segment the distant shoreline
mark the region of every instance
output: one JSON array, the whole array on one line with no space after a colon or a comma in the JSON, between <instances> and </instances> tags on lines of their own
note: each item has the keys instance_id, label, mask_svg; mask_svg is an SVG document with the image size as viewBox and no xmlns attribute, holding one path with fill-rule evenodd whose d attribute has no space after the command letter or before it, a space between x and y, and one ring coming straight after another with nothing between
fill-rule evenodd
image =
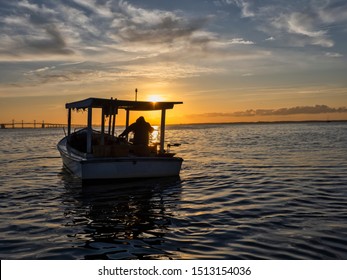
<instances>
[{"instance_id":1,"label":"distant shoreline","mask_svg":"<svg viewBox=\"0 0 347 280\"><path fill-rule=\"evenodd\" d=\"M170 124L166 124L166 126L192 126L197 125L195 126L202 125L239 125L260 124L279 124L312 123L343 123L347 122L347 120L306 120L302 121L258 121L250 122L252 121L246 122L219 122L197 123L190 123ZM0 130L7 129L48 129L48 128L52 129L67 127L67 123L66 126L62 125L61 123L59 127L47 127L43 128L39 126L35 128L33 127L23 127L17 126L13 128L14 127L4 127L1 125ZM72 127L83 127L83 125L76 124L72 124ZM117 125L117 127L124 127L124 125ZM153 126L158 126L161 124L153 124ZM98 125L93 125L93 127L98 127Z\"/></svg>"}]
</instances>

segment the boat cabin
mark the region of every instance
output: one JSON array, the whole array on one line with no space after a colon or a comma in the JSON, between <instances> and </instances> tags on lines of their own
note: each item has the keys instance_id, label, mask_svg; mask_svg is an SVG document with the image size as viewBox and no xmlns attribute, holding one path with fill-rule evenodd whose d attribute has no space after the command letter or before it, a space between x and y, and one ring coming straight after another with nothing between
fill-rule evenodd
<instances>
[{"instance_id":1,"label":"boat cabin","mask_svg":"<svg viewBox=\"0 0 347 280\"><path fill-rule=\"evenodd\" d=\"M80 149L88 155L92 154L94 144L93 141L93 136L94 132L92 128L93 109L101 109L100 124L101 129L98 142L101 146L105 145L110 139L114 139L116 121L116 117L119 110L125 110L126 114L126 119L125 128L129 126L130 115L131 111L152 111L159 110L161 111L160 134L159 153L164 154L165 130L165 126L166 110L171 109L177 104L183 104L183 102L161 102L139 101L133 101L113 99L93 98L89 98L84 100L68 103L65 106L68 111L68 138L72 135L71 130L72 110L87 110L87 118L86 141L81 142L86 144L86 146ZM106 126L105 124L107 116L108 118L108 131L105 131Z\"/></svg>"}]
</instances>

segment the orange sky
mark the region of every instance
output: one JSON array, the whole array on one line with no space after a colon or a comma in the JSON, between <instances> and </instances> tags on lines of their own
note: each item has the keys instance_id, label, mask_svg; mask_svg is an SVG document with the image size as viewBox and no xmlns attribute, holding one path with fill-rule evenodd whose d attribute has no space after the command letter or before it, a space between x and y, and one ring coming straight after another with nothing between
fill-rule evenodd
<instances>
[{"instance_id":1,"label":"orange sky","mask_svg":"<svg viewBox=\"0 0 347 280\"><path fill-rule=\"evenodd\" d=\"M319 103L310 93L306 98L301 98L299 102L295 92L303 89L290 89L286 92L260 93L237 89L231 90L229 94L222 91L218 94L218 90L206 94L192 91L186 91L178 86L175 92L174 84L173 87L156 91L142 91L139 87L138 100L148 100L154 95L161 97L163 101L183 101L184 105L176 105L174 109L167 112L167 122L176 124L189 123L234 122L241 122L305 120L347 120L347 111L342 109L340 113L333 111L341 107L345 104L341 92L327 89L327 100L322 98ZM90 97L111 97L122 99L134 100L134 89L125 94L115 90L118 94L110 94L111 90L106 87L91 88L79 88L80 93L68 95L63 91L62 95L48 95L12 97L6 97L0 98L0 123L8 123L14 120L18 123L22 120L29 122L35 121L42 122L66 123L66 115L65 103ZM146 118L152 123L158 123L160 119L160 112L145 113ZM85 122L86 114L76 114L74 122L81 123ZM329 107L318 108L308 115L304 110L311 110L320 104L329 104ZM124 115L121 111L118 120L124 122ZM287 109L283 115L278 112L281 108ZM299 112L295 114L295 107L302 108ZM44 85L39 90L43 90L48 86ZM137 114L133 114L132 121L136 118ZM46 90L52 91L50 84ZM36 89L26 88L25 91ZM266 111L259 113L260 109Z\"/></svg>"}]
</instances>

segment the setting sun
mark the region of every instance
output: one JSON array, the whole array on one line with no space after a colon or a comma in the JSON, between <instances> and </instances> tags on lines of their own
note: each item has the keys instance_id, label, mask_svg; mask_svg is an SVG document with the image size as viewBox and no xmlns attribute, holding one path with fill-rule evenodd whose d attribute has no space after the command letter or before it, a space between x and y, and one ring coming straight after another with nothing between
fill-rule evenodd
<instances>
[{"instance_id":1,"label":"setting sun","mask_svg":"<svg viewBox=\"0 0 347 280\"><path fill-rule=\"evenodd\" d=\"M158 95L149 95L147 99L149 101L154 102L158 102L163 101L163 97L162 97Z\"/></svg>"}]
</instances>

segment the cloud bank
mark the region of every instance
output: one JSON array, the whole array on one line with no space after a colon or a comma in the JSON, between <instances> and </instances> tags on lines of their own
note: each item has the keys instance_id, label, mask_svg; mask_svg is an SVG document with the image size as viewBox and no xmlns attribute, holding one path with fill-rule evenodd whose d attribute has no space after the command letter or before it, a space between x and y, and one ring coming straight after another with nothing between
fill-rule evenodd
<instances>
[{"instance_id":1,"label":"cloud bank","mask_svg":"<svg viewBox=\"0 0 347 280\"><path fill-rule=\"evenodd\" d=\"M33 86L45 83L65 82L117 79L126 79L143 77L148 78L154 77L168 79L193 77L206 73L215 73L222 70L220 66L205 66L210 62L232 59L238 59L239 54L244 59L253 59L258 56L262 57L264 52L253 49L254 42L239 36L227 35L210 31L209 26L215 19L215 15L205 14L194 15L178 10L147 9L123 0L69 0L56 1L21 0L17 1L0 1L0 63L5 67L10 63L21 68L21 63L26 63L25 68L32 68L28 71L18 71L23 74L20 78L16 72L6 85L23 86ZM72 66L61 66L69 62L85 62ZM44 71L35 71L44 67Z\"/></svg>"},{"instance_id":2,"label":"cloud bank","mask_svg":"<svg viewBox=\"0 0 347 280\"><path fill-rule=\"evenodd\" d=\"M126 60L130 58L143 57L149 58L165 53L182 53L188 49L201 50L206 56L211 52L224 51L234 45L241 44L254 44L250 41L239 37L223 37L216 33L207 31L207 26L213 17L208 15L192 16L179 11L168 11L156 9L145 9L134 5L127 1L117 0L101 1L103 0L45 1L21 0L19 1L6 1L1 3L0 17L1 27L0 59L35 59L39 56L58 58L51 55L60 55L63 59L70 55L99 59L105 53L116 59Z\"/></svg>"},{"instance_id":3,"label":"cloud bank","mask_svg":"<svg viewBox=\"0 0 347 280\"><path fill-rule=\"evenodd\" d=\"M191 115L197 118L197 116L202 117L208 117L212 118L223 117L248 117L271 116L283 116L303 114L314 114L337 113L347 113L347 108L345 107L333 108L326 105L317 105L313 106L300 106L288 108L272 109L250 109L245 111L241 111L228 113L208 113L197 115Z\"/></svg>"}]
</instances>

